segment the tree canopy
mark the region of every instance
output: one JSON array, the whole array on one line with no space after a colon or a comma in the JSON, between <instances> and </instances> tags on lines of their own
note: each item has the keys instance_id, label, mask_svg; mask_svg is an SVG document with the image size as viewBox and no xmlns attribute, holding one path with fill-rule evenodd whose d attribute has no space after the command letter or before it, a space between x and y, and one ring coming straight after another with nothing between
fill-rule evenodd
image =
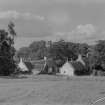
<instances>
[{"instance_id":1,"label":"tree canopy","mask_svg":"<svg viewBox=\"0 0 105 105\"><path fill-rule=\"evenodd\" d=\"M0 30L0 75L10 75L12 72L13 74L16 68L15 62L13 58L15 54L15 50L16 51L14 47L14 39L13 35L16 35L14 28L15 24L14 26L14 23L11 24L10 22L8 26L9 30L7 31L3 29Z\"/></svg>"}]
</instances>

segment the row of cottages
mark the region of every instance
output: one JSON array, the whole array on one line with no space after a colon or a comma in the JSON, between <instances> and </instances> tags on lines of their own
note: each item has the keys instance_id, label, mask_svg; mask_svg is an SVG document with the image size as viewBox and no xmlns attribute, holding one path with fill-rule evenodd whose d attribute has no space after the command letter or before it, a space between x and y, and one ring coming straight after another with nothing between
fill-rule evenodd
<instances>
[{"instance_id":1,"label":"row of cottages","mask_svg":"<svg viewBox=\"0 0 105 105\"><path fill-rule=\"evenodd\" d=\"M68 60L64 63L63 64L63 65L59 67L57 66L55 61L52 60L54 59L49 59L45 58L45 62L43 70L39 73L42 74L55 74L66 75L70 76L79 75L87 75L88 70L87 69L86 64L82 58L82 57L79 53L78 58L76 61L68 61Z\"/></svg>"},{"instance_id":2,"label":"row of cottages","mask_svg":"<svg viewBox=\"0 0 105 105\"><path fill-rule=\"evenodd\" d=\"M55 74L66 75L70 76L79 75L86 75L87 73L87 69L86 64L82 58L82 57L79 53L78 58L76 61L68 61L68 60L60 66L58 66L56 62L52 59L46 59L48 58L44 57L44 62L45 62L41 71L39 74ZM33 66L31 62L29 61L24 61L21 57L20 60L18 64L18 66L19 68L22 73L30 73L34 72L31 70L33 70Z\"/></svg>"}]
</instances>

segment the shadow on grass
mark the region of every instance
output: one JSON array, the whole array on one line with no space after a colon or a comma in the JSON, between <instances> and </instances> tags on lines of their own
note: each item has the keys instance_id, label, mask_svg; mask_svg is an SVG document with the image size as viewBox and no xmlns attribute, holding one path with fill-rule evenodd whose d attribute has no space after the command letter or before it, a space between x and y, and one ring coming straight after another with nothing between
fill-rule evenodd
<instances>
[{"instance_id":1,"label":"shadow on grass","mask_svg":"<svg viewBox=\"0 0 105 105\"><path fill-rule=\"evenodd\" d=\"M0 76L0 79L22 79L29 78L27 76L23 75L22 76L18 75L19 76Z\"/></svg>"}]
</instances>

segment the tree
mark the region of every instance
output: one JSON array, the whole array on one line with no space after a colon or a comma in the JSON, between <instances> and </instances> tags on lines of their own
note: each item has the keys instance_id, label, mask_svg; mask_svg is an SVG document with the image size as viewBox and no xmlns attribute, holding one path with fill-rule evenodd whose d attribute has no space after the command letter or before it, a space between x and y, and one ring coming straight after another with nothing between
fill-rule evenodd
<instances>
[{"instance_id":1,"label":"tree","mask_svg":"<svg viewBox=\"0 0 105 105\"><path fill-rule=\"evenodd\" d=\"M17 53L19 57L26 58L30 57L31 49L28 47L22 47L22 49L21 47Z\"/></svg>"},{"instance_id":2,"label":"tree","mask_svg":"<svg viewBox=\"0 0 105 105\"><path fill-rule=\"evenodd\" d=\"M14 25L12 24L7 26L9 27L8 28L11 30L8 32L9 31L4 30L0 30L0 75L9 75L13 73L14 73L14 72L16 68L15 61L13 59L14 53L15 55L14 41L14 35L16 35L14 28L13 29ZM9 36L9 32L11 33Z\"/></svg>"},{"instance_id":3,"label":"tree","mask_svg":"<svg viewBox=\"0 0 105 105\"><path fill-rule=\"evenodd\" d=\"M98 43L97 44L93 46L90 46L89 48L88 57L90 70L93 74L94 72L96 76L98 72L100 72L105 71L105 53L104 55L105 51L105 41L104 40L100 40L96 42Z\"/></svg>"},{"instance_id":4,"label":"tree","mask_svg":"<svg viewBox=\"0 0 105 105\"><path fill-rule=\"evenodd\" d=\"M11 37L12 41L15 41L14 40L15 35L16 37L16 33L14 29L15 26L13 22L11 20L9 24L8 23L8 28L9 34L10 34L12 38ZM15 42L13 42L13 43L14 43Z\"/></svg>"},{"instance_id":5,"label":"tree","mask_svg":"<svg viewBox=\"0 0 105 105\"><path fill-rule=\"evenodd\" d=\"M47 51L46 46L46 42L43 40L39 41L34 41L31 45L30 43L29 47L31 50L31 54L30 52L32 59L43 59L46 54L46 49Z\"/></svg>"},{"instance_id":6,"label":"tree","mask_svg":"<svg viewBox=\"0 0 105 105\"><path fill-rule=\"evenodd\" d=\"M45 47L46 42L42 40L40 41L34 41L31 45L30 43L29 48L31 48L33 52L36 52L40 49L44 49Z\"/></svg>"},{"instance_id":7,"label":"tree","mask_svg":"<svg viewBox=\"0 0 105 105\"><path fill-rule=\"evenodd\" d=\"M55 42L49 47L49 51L48 54L49 52L49 57L51 57L55 59L62 59L67 58L67 45L65 41L63 40L59 40L61 41Z\"/></svg>"},{"instance_id":8,"label":"tree","mask_svg":"<svg viewBox=\"0 0 105 105\"><path fill-rule=\"evenodd\" d=\"M79 44L79 53L86 56L88 52L89 45L85 43L81 43L83 44Z\"/></svg>"},{"instance_id":9,"label":"tree","mask_svg":"<svg viewBox=\"0 0 105 105\"><path fill-rule=\"evenodd\" d=\"M79 44L77 43L67 42L68 44L68 48L67 46L68 52L68 57L74 59L72 60L76 60L78 56L79 50Z\"/></svg>"},{"instance_id":10,"label":"tree","mask_svg":"<svg viewBox=\"0 0 105 105\"><path fill-rule=\"evenodd\" d=\"M101 66L105 71L105 40L99 40L95 47L95 50L96 54L94 55L98 55L95 57L97 58L96 61L98 65L102 65Z\"/></svg>"},{"instance_id":11,"label":"tree","mask_svg":"<svg viewBox=\"0 0 105 105\"><path fill-rule=\"evenodd\" d=\"M50 48L50 52L49 52L51 56L56 58L68 60L66 59L70 60L73 59L74 60L78 59L77 58L79 47L79 45L77 43L67 42L63 40L61 40L57 42L54 42Z\"/></svg>"},{"instance_id":12,"label":"tree","mask_svg":"<svg viewBox=\"0 0 105 105\"><path fill-rule=\"evenodd\" d=\"M32 60L37 59L43 59L47 52L46 43L46 42L42 40L40 41L35 41L30 44L29 47L24 47L20 48L18 52L18 56L25 58L31 58Z\"/></svg>"}]
</instances>

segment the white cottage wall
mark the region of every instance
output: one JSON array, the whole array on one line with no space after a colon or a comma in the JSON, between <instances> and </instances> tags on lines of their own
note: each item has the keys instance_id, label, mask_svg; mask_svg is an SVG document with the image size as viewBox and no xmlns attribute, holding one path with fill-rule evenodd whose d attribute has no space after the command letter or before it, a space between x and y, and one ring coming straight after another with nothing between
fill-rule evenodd
<instances>
[{"instance_id":1,"label":"white cottage wall","mask_svg":"<svg viewBox=\"0 0 105 105\"><path fill-rule=\"evenodd\" d=\"M60 74L63 75L74 76L74 69L72 65L68 62L66 62L60 69Z\"/></svg>"},{"instance_id":2,"label":"white cottage wall","mask_svg":"<svg viewBox=\"0 0 105 105\"><path fill-rule=\"evenodd\" d=\"M26 72L24 71L28 71L28 69L24 63L21 57L19 64L18 65L21 70L21 71Z\"/></svg>"}]
</instances>

